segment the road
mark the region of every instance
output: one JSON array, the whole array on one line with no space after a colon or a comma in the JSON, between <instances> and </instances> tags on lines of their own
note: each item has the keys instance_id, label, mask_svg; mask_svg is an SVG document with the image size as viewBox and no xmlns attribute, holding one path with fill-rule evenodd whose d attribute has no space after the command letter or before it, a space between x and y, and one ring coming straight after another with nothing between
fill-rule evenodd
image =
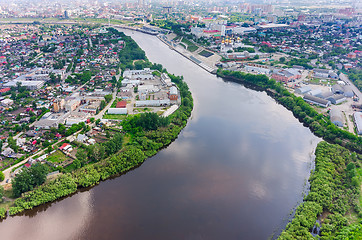
<instances>
[{"instance_id":1,"label":"road","mask_svg":"<svg viewBox=\"0 0 362 240\"><path fill-rule=\"evenodd\" d=\"M115 86L112 96L112 99L105 108L98 113L98 114L94 116L95 120L100 119L101 119L106 112L111 106L112 104L115 100L117 95L118 90ZM115 76L117 80L118 82L118 80L122 73L121 74L121 69L119 74Z\"/></svg>"},{"instance_id":2,"label":"road","mask_svg":"<svg viewBox=\"0 0 362 240\"><path fill-rule=\"evenodd\" d=\"M345 82L348 85L350 85L355 94L359 99L358 103L360 103L362 98L362 94L360 90L352 83L344 73L341 73L339 76L341 80Z\"/></svg>"},{"instance_id":3,"label":"road","mask_svg":"<svg viewBox=\"0 0 362 240\"><path fill-rule=\"evenodd\" d=\"M11 173L14 168L16 169L17 168L23 164L25 164L32 156L40 154L43 154L45 149L42 150L35 153L35 154L28 158L18 163L3 171L5 178L3 182L0 182L0 185L5 185L7 179L11 179ZM110 107L116 98L117 94L117 88L114 88L113 95L113 97L109 104L101 111L96 115L94 116L95 120L102 118L105 113ZM75 90L75 92L78 91L88 83L89 82L87 82ZM24 132L21 132L14 137L14 138L18 138ZM80 132L78 132L68 137L67 138L67 139L75 135ZM54 145L58 143L64 139L60 139L56 143L52 144ZM121 73L117 75L116 77L118 80L121 74Z\"/></svg>"}]
</instances>

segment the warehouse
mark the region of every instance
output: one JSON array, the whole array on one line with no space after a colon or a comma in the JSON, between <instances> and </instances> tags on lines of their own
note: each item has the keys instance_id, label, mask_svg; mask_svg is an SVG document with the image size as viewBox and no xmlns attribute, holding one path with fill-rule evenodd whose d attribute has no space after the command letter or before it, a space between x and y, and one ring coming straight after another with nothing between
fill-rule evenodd
<instances>
[{"instance_id":1,"label":"warehouse","mask_svg":"<svg viewBox=\"0 0 362 240\"><path fill-rule=\"evenodd\" d=\"M339 127L343 127L343 114L340 110L336 109L331 109L329 113L330 119L332 123Z\"/></svg>"},{"instance_id":2,"label":"warehouse","mask_svg":"<svg viewBox=\"0 0 362 240\"><path fill-rule=\"evenodd\" d=\"M350 85L346 85L345 87L344 85L344 96L351 98L354 97L354 93L351 86Z\"/></svg>"},{"instance_id":3,"label":"warehouse","mask_svg":"<svg viewBox=\"0 0 362 240\"><path fill-rule=\"evenodd\" d=\"M305 87L301 87L295 90L295 93L300 94L305 94L311 91L311 88L307 86L303 86Z\"/></svg>"},{"instance_id":4,"label":"warehouse","mask_svg":"<svg viewBox=\"0 0 362 240\"><path fill-rule=\"evenodd\" d=\"M136 101L135 105L136 107L151 106L155 107L160 106L166 106L170 105L170 99L166 99L162 100L148 100L140 101Z\"/></svg>"},{"instance_id":5,"label":"warehouse","mask_svg":"<svg viewBox=\"0 0 362 240\"><path fill-rule=\"evenodd\" d=\"M5 87L17 87L17 84L19 83L22 84L20 85L25 87L29 90L34 90L39 89L44 85L44 81L21 81L13 80L8 82L3 85Z\"/></svg>"},{"instance_id":6,"label":"warehouse","mask_svg":"<svg viewBox=\"0 0 362 240\"><path fill-rule=\"evenodd\" d=\"M317 97L313 96L309 94L305 94L303 99L307 102L317 105L321 106L322 107L327 107L332 103L328 100L327 100Z\"/></svg>"},{"instance_id":7,"label":"warehouse","mask_svg":"<svg viewBox=\"0 0 362 240\"><path fill-rule=\"evenodd\" d=\"M354 120L357 132L358 135L362 135L362 113L360 112L355 112L353 116L354 116Z\"/></svg>"},{"instance_id":8,"label":"warehouse","mask_svg":"<svg viewBox=\"0 0 362 240\"><path fill-rule=\"evenodd\" d=\"M343 102L346 101L346 97L344 95L340 94L335 94L331 96L324 99L331 101L330 102L333 104L338 104Z\"/></svg>"}]
</instances>

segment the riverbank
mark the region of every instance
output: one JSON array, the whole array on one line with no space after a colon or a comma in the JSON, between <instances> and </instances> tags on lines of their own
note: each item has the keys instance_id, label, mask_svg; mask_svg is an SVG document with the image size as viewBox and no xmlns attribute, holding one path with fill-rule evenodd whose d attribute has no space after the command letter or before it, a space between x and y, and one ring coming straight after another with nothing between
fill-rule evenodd
<instances>
[{"instance_id":1,"label":"riverbank","mask_svg":"<svg viewBox=\"0 0 362 240\"><path fill-rule=\"evenodd\" d=\"M323 239L360 239L362 227L362 202L360 202L362 177L361 164L362 155L352 153L348 150L338 145L333 145L323 141L318 144L316 150L315 169L312 173L309 179L310 183L310 191L304 199L303 203L298 206L295 212L294 217L286 227L279 237L280 240L289 239L312 239L316 236L320 236Z\"/></svg>"},{"instance_id":2,"label":"riverbank","mask_svg":"<svg viewBox=\"0 0 362 240\"><path fill-rule=\"evenodd\" d=\"M269 79L266 75L256 75L219 69L217 72L217 76L230 80L242 83L247 83L252 84L260 88L260 90L265 91L279 103L292 112L295 117L313 132L316 136L321 137L328 142L340 145L358 153L362 153L362 137L357 136L347 131L341 129L337 127L330 121L329 117L318 113L312 106L304 101L303 98L295 96L294 94L289 92L281 83L277 82L273 79Z\"/></svg>"},{"instance_id":3,"label":"riverbank","mask_svg":"<svg viewBox=\"0 0 362 240\"><path fill-rule=\"evenodd\" d=\"M165 35L159 35L161 34L157 35L157 38L168 46L173 50L194 63L205 70L213 74L216 74L217 70L217 68L214 68L207 65L202 61L196 58L193 53L190 52L186 50L182 51L176 47L178 46L176 45L166 39Z\"/></svg>"},{"instance_id":4,"label":"riverbank","mask_svg":"<svg viewBox=\"0 0 362 240\"><path fill-rule=\"evenodd\" d=\"M178 86L182 100L181 106L167 118L169 124L154 130L147 131L138 129L135 133L132 128L128 134L130 140L119 152L91 165L87 165L70 173L64 174L54 180L40 186L31 191L23 194L20 198L16 199L9 209L0 208L0 218L4 218L7 210L9 215L14 215L42 204L54 201L57 199L67 196L75 192L79 189L93 186L109 178L123 174L141 165L147 159L152 156L175 140L181 131L186 125L188 119L191 115L193 107L193 102L192 95L182 77L179 77L169 74L171 81Z\"/></svg>"},{"instance_id":5,"label":"riverbank","mask_svg":"<svg viewBox=\"0 0 362 240\"><path fill-rule=\"evenodd\" d=\"M296 118L305 126L310 128L312 132L330 142L338 144L332 145L324 141L319 143L316 149L315 170L309 178L310 186L310 191L303 201L297 208L293 218L278 239L313 239L312 230L324 239L344 239L348 236L351 239L358 239L359 229L362 229L361 221L362 217L361 186L362 182L362 167L361 142L361 138L343 130L337 128L330 122L328 118L318 113L308 104L302 99L289 92L280 84L264 75L255 75L219 70L217 75L225 79L243 83L252 84L256 90L264 90L279 103L291 111Z\"/></svg>"}]
</instances>

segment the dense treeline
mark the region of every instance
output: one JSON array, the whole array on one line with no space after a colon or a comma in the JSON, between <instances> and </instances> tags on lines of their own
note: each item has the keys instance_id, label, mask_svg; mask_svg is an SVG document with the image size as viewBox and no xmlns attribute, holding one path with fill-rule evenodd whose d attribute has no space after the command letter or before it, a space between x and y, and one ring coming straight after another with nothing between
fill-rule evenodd
<instances>
[{"instance_id":1,"label":"dense treeline","mask_svg":"<svg viewBox=\"0 0 362 240\"><path fill-rule=\"evenodd\" d=\"M357 69L353 69L349 70L348 75L349 79L355 84L358 89L362 91L362 69L361 69L355 68Z\"/></svg>"},{"instance_id":2,"label":"dense treeline","mask_svg":"<svg viewBox=\"0 0 362 240\"><path fill-rule=\"evenodd\" d=\"M27 193L25 193L23 197L19 198L14 201L14 205L9 209L9 214L12 215L16 214L22 211L27 209L31 209L36 206L49 202L53 201L57 199L68 195L75 192L77 189L77 185L73 177L69 174L64 174L58 178Z\"/></svg>"},{"instance_id":3,"label":"dense treeline","mask_svg":"<svg viewBox=\"0 0 362 240\"><path fill-rule=\"evenodd\" d=\"M278 239L313 239L311 231L316 222L318 216L323 212L327 213L321 218L320 239L347 239L341 236L352 236L356 229L361 229L361 224L347 227L348 223L346 216L345 218L346 213L355 213L362 218L362 210L358 198L360 194L360 183L355 169L361 167L362 156L351 152L344 148L338 145L331 145L324 141L319 143L316 150L315 169L310 178L310 192L305 198L303 203L297 208L294 218L286 227L285 232L284 230ZM353 240L358 238L349 238Z\"/></svg>"},{"instance_id":4,"label":"dense treeline","mask_svg":"<svg viewBox=\"0 0 362 240\"><path fill-rule=\"evenodd\" d=\"M267 90L269 94L272 94L274 99L275 99L286 108L293 112L294 116L298 118L303 124L311 129L315 135L322 137L329 142L338 144L358 153L362 153L362 138L355 135L349 132L336 127L328 118L319 113L309 104L300 97L298 97L288 91L281 83L277 82L273 79L269 79L266 75L260 75L246 74L241 72L222 70L219 69L217 73L219 76L239 81L253 84Z\"/></svg>"},{"instance_id":5,"label":"dense treeline","mask_svg":"<svg viewBox=\"0 0 362 240\"><path fill-rule=\"evenodd\" d=\"M155 130L160 127L165 127L169 125L169 119L167 118L161 117L156 114L158 113L143 113L145 114L135 115L129 115L126 120L122 121L123 130L134 134L138 132L143 131Z\"/></svg>"},{"instance_id":6,"label":"dense treeline","mask_svg":"<svg viewBox=\"0 0 362 240\"><path fill-rule=\"evenodd\" d=\"M48 173L48 169L43 165L39 163L35 164L31 168L23 167L21 172L18 174L16 176L12 181L12 185L13 191L15 197L19 197L22 193L32 190L33 188L42 184L45 182L47 173Z\"/></svg>"},{"instance_id":7,"label":"dense treeline","mask_svg":"<svg viewBox=\"0 0 362 240\"><path fill-rule=\"evenodd\" d=\"M124 47L118 52L119 58L120 63L121 61L121 67L123 71L126 67L132 69L133 67L133 61L136 60L147 60L145 53L131 37L126 35L122 32L120 32L117 30L113 28L108 28L107 30L111 32L113 34L117 36L122 40L124 41Z\"/></svg>"},{"instance_id":8,"label":"dense treeline","mask_svg":"<svg viewBox=\"0 0 362 240\"><path fill-rule=\"evenodd\" d=\"M130 139L126 146L122 146L122 141L123 137L119 134L115 134L111 140L92 148L97 148L97 150L93 149L95 155L99 157L100 152L99 147L103 149L105 155L101 155L97 162L77 169L71 173L64 174L57 179L36 188L32 191L26 193L21 197L15 200L13 205L9 210L9 214L13 215L25 210L57 199L75 192L79 188L92 186L97 184L101 181L115 175L124 173L138 166L145 161L145 159L157 153L157 151L171 143L175 139L186 124L187 119L191 116L191 112L193 107L193 100L190 92L182 77L179 77L169 74L170 78L179 88L182 99L181 107L167 118L164 119L160 117L144 113L139 116L136 124L142 127L134 135L130 128ZM83 152L79 158L86 158L90 160L89 152ZM1 208L0 211L0 218L5 216L1 216ZM146 122L141 123L141 119ZM107 154L107 149L111 149ZM150 121L153 119L156 123ZM118 150L122 147L121 151Z\"/></svg>"}]
</instances>

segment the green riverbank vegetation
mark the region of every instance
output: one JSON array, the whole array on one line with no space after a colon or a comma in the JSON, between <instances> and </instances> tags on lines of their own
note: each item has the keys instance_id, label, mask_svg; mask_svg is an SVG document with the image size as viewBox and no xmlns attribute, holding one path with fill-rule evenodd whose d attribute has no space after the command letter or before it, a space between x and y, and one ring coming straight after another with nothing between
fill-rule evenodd
<instances>
[{"instance_id":1,"label":"green riverbank vegetation","mask_svg":"<svg viewBox=\"0 0 362 240\"><path fill-rule=\"evenodd\" d=\"M260 87L260 90L264 90L274 98L277 102L281 104L289 110L293 112L293 115L297 118L307 127L309 127L316 136L321 137L328 142L338 144L351 150L362 154L362 138L354 134L337 127L330 121L328 117L318 113L312 106L303 100L303 98L295 96L294 94L289 92L280 82L276 82L274 79L270 79L265 75L253 75L253 74L224 70L219 69L217 73L218 76L240 82L248 83Z\"/></svg>"},{"instance_id":2,"label":"green riverbank vegetation","mask_svg":"<svg viewBox=\"0 0 362 240\"><path fill-rule=\"evenodd\" d=\"M57 178L53 180L45 180L43 169L36 169L37 176L33 176L28 169L18 174L13 181L17 190L12 194L16 199L5 208L0 206L0 218L6 217L7 210L10 215L14 215L23 211L74 193L79 189L96 185L100 182L114 176L117 176L138 167L149 157L154 155L163 148L169 145L172 141L176 139L180 132L186 125L188 119L191 115L193 107L193 99L190 91L182 76L177 76L170 74L159 64L153 64L148 61L143 50L129 37L113 29L108 29L118 34L126 43L126 47L118 52L121 60L120 69L130 68L134 70L135 66L130 64L135 60L143 60L138 67L150 67L154 70L167 73L173 83L177 85L181 96L181 104L177 110L169 116L165 118L154 113L142 113L126 117L121 123L123 128L121 132L118 132L109 137L107 141L88 146L79 143L80 147L72 164L64 168L59 169L61 172ZM83 124L78 124L64 131L66 136L71 134L84 128ZM24 183L25 178L28 182Z\"/></svg>"},{"instance_id":3,"label":"green riverbank vegetation","mask_svg":"<svg viewBox=\"0 0 362 240\"><path fill-rule=\"evenodd\" d=\"M309 180L310 184L310 190L308 195L304 199L303 203L298 206L295 212L294 217L278 238L283 240L296 239L362 239L362 197L361 193L362 183L362 138L346 131L338 128L326 117L320 114L300 97L298 97L288 91L281 83L277 82L273 79L269 79L266 75L255 75L218 69L217 76L251 85L258 90L264 90L278 102L291 111L305 126L309 127L314 134L326 140L319 143L315 153L315 169L313 170ZM311 230L317 230L313 236Z\"/></svg>"}]
</instances>

